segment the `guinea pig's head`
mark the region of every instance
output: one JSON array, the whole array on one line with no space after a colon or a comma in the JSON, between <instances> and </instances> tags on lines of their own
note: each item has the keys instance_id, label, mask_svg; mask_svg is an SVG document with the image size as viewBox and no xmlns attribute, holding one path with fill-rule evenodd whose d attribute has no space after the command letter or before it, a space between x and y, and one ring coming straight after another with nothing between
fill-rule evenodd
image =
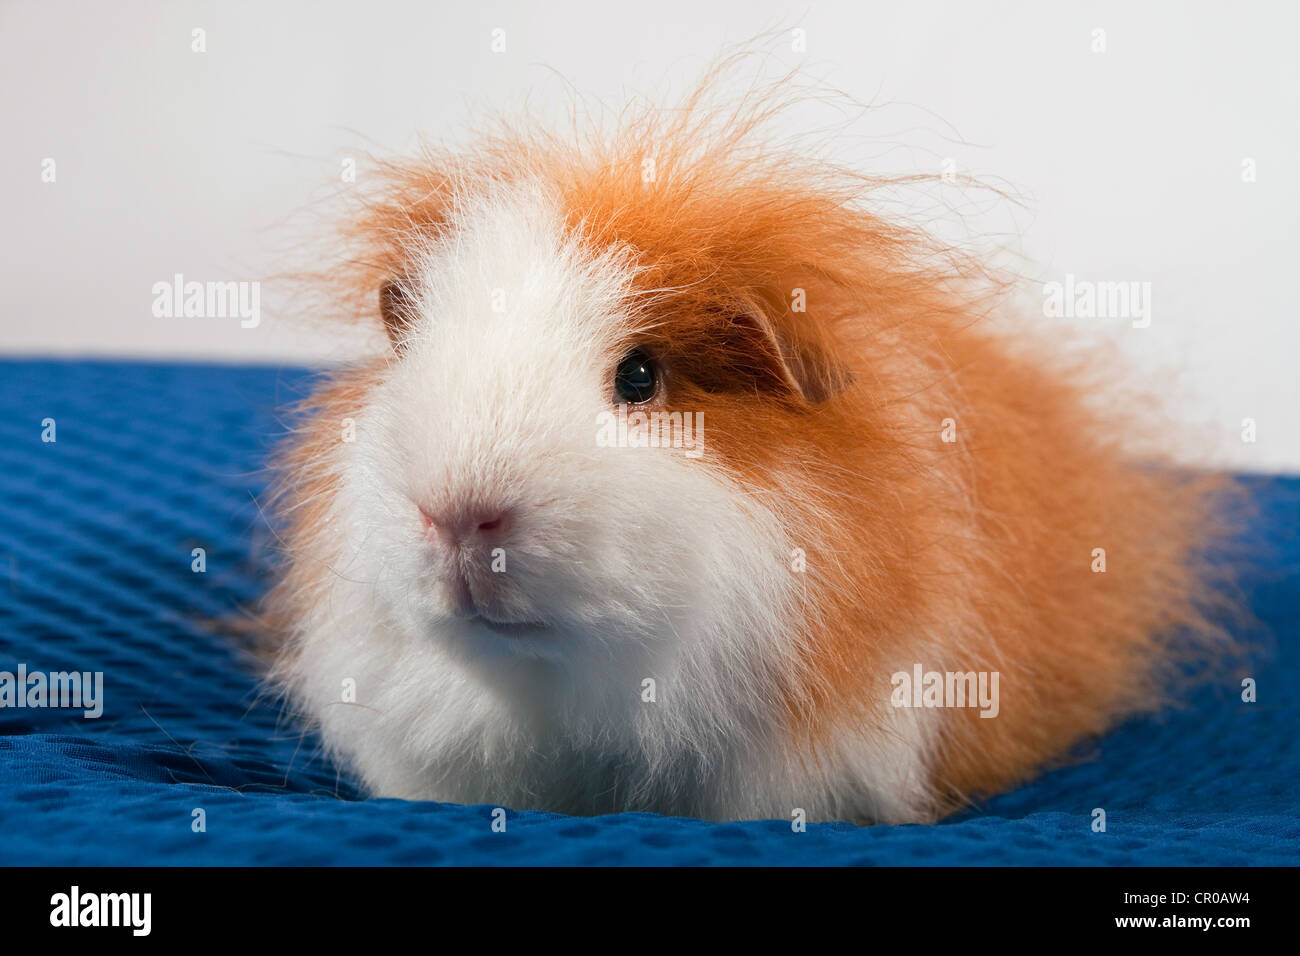
<instances>
[{"instance_id":1,"label":"guinea pig's head","mask_svg":"<svg viewBox=\"0 0 1300 956\"><path fill-rule=\"evenodd\" d=\"M488 674L521 662L559 665L586 679L653 676L671 661L719 684L780 668L799 638L791 620L803 592L790 563L802 540L791 536L783 495L798 494L829 412L852 378L815 328L796 335L788 290L759 282L722 281L700 252L636 228L608 229L555 186L528 179L462 194L441 208L436 226L404 240L377 292L392 349L356 420L357 440L344 447L338 505L351 556L339 572L368 582L376 610L406 640L436 642Z\"/></svg>"}]
</instances>

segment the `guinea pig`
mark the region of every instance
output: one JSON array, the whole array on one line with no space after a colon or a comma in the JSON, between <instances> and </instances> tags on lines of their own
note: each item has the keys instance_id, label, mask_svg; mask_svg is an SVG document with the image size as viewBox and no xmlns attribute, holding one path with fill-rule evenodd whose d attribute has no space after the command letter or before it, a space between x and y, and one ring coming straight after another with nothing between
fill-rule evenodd
<instances>
[{"instance_id":1,"label":"guinea pig","mask_svg":"<svg viewBox=\"0 0 1300 956\"><path fill-rule=\"evenodd\" d=\"M583 814L644 811L717 820L767 818L877 822L929 821L1030 778L1121 718L1160 705L1170 674L1220 639L1208 607L1220 590L1205 554L1221 539L1223 480L1170 467L1133 445L1132 419L1097 392L1098 365L1020 334L1010 297L990 293L983 266L873 204L881 180L770 147L762 133L770 104L760 100L721 116L694 101L678 111L643 110L611 132L569 138L505 127L464 150L427 149L413 159L386 162L345 234L349 255L331 273L386 345L323 376L280 454L276 505L284 556L263 617L277 655L271 675L332 755L375 795Z\"/></svg>"}]
</instances>

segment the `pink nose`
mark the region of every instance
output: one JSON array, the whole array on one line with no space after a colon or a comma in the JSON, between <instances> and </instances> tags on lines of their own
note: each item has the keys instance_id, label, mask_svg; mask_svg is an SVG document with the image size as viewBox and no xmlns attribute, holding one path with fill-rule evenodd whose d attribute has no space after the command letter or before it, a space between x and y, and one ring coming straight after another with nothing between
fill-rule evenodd
<instances>
[{"instance_id":1,"label":"pink nose","mask_svg":"<svg viewBox=\"0 0 1300 956\"><path fill-rule=\"evenodd\" d=\"M492 508L474 508L438 511L421 510L427 537L451 547L478 544L491 546L502 540L509 529L510 515L507 510Z\"/></svg>"}]
</instances>

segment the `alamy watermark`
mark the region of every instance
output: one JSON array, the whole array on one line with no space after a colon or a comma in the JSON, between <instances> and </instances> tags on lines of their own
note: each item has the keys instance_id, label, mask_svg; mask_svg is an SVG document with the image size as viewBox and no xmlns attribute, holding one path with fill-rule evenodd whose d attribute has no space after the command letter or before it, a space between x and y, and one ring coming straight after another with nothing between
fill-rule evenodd
<instances>
[{"instance_id":1,"label":"alamy watermark","mask_svg":"<svg viewBox=\"0 0 1300 956\"><path fill-rule=\"evenodd\" d=\"M598 447L639 448L673 448L682 450L687 458L700 458L703 454L703 435L704 431L703 412L631 411L626 403L620 403L615 411L602 411L596 415L597 430L596 441Z\"/></svg>"},{"instance_id":2,"label":"alamy watermark","mask_svg":"<svg viewBox=\"0 0 1300 956\"><path fill-rule=\"evenodd\" d=\"M1095 281L1078 279L1071 273L1067 273L1063 282L1051 281L1043 285L1043 313L1048 318L1117 319L1130 319L1133 328L1148 328L1152 319L1151 283L1134 281Z\"/></svg>"},{"instance_id":3,"label":"alamy watermark","mask_svg":"<svg viewBox=\"0 0 1300 956\"><path fill-rule=\"evenodd\" d=\"M112 893L83 892L79 886L73 885L67 893L56 893L51 898L50 925L54 927L121 927L131 929L134 936L149 936L151 931L151 909L152 897L150 892Z\"/></svg>"},{"instance_id":4,"label":"alamy watermark","mask_svg":"<svg viewBox=\"0 0 1300 956\"><path fill-rule=\"evenodd\" d=\"M256 328L260 323L260 283L256 281L186 281L183 275L178 273L169 281L159 281L152 285L153 296L152 313L156 318L238 318L242 328Z\"/></svg>"},{"instance_id":5,"label":"alamy watermark","mask_svg":"<svg viewBox=\"0 0 1300 956\"><path fill-rule=\"evenodd\" d=\"M999 671L954 672L925 671L921 664L917 663L910 674L904 670L891 675L892 688L891 703L897 708L918 707L967 707L980 709L980 718L995 718L999 712Z\"/></svg>"},{"instance_id":6,"label":"alamy watermark","mask_svg":"<svg viewBox=\"0 0 1300 956\"><path fill-rule=\"evenodd\" d=\"M0 708L32 708L81 709L86 719L97 719L103 714L103 672L51 672L29 671L26 665L19 663L16 672L0 671Z\"/></svg>"}]
</instances>

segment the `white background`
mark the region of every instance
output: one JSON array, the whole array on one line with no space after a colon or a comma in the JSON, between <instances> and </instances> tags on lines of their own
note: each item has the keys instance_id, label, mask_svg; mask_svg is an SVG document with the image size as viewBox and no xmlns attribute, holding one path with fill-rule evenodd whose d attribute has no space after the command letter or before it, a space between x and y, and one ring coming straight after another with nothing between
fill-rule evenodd
<instances>
[{"instance_id":1,"label":"white background","mask_svg":"<svg viewBox=\"0 0 1300 956\"><path fill-rule=\"evenodd\" d=\"M559 117L575 90L616 108L635 92L672 99L725 47L771 30L757 45L775 66L801 66L815 79L876 107L846 125L835 153L866 170L939 172L945 158L1012 191L1024 205L974 203L963 224L1027 256L1040 277L1152 282L1152 327L1102 321L1086 332L1115 341L1156 381L1178 381L1181 415L1206 431L1201 459L1255 470L1300 469L1300 294L1298 5L1291 3L779 3L775 2L393 3L374 2L114 3L43 1L0 4L0 352L25 354L162 356L206 360L302 362L345 357L360 345L314 329L264 290L261 326L240 330L237 320L153 318L151 286L178 273L197 280L257 280L281 269L304 217L338 186L341 160L356 156L363 178L366 154L409 151L420 134L455 144L471 121L497 111ZM785 122L823 129L827 117L810 107ZM1258 442L1240 442L1241 420L1258 420ZM190 50L195 27L206 30L207 53ZM56 160L57 182L40 182L45 158ZM806 31L807 52L791 51L793 28ZM506 52L491 52L492 29L505 30ZM1257 182L1242 182L1245 158L1256 164ZM1105 30L1105 53L1093 52L1095 29Z\"/></svg>"}]
</instances>

